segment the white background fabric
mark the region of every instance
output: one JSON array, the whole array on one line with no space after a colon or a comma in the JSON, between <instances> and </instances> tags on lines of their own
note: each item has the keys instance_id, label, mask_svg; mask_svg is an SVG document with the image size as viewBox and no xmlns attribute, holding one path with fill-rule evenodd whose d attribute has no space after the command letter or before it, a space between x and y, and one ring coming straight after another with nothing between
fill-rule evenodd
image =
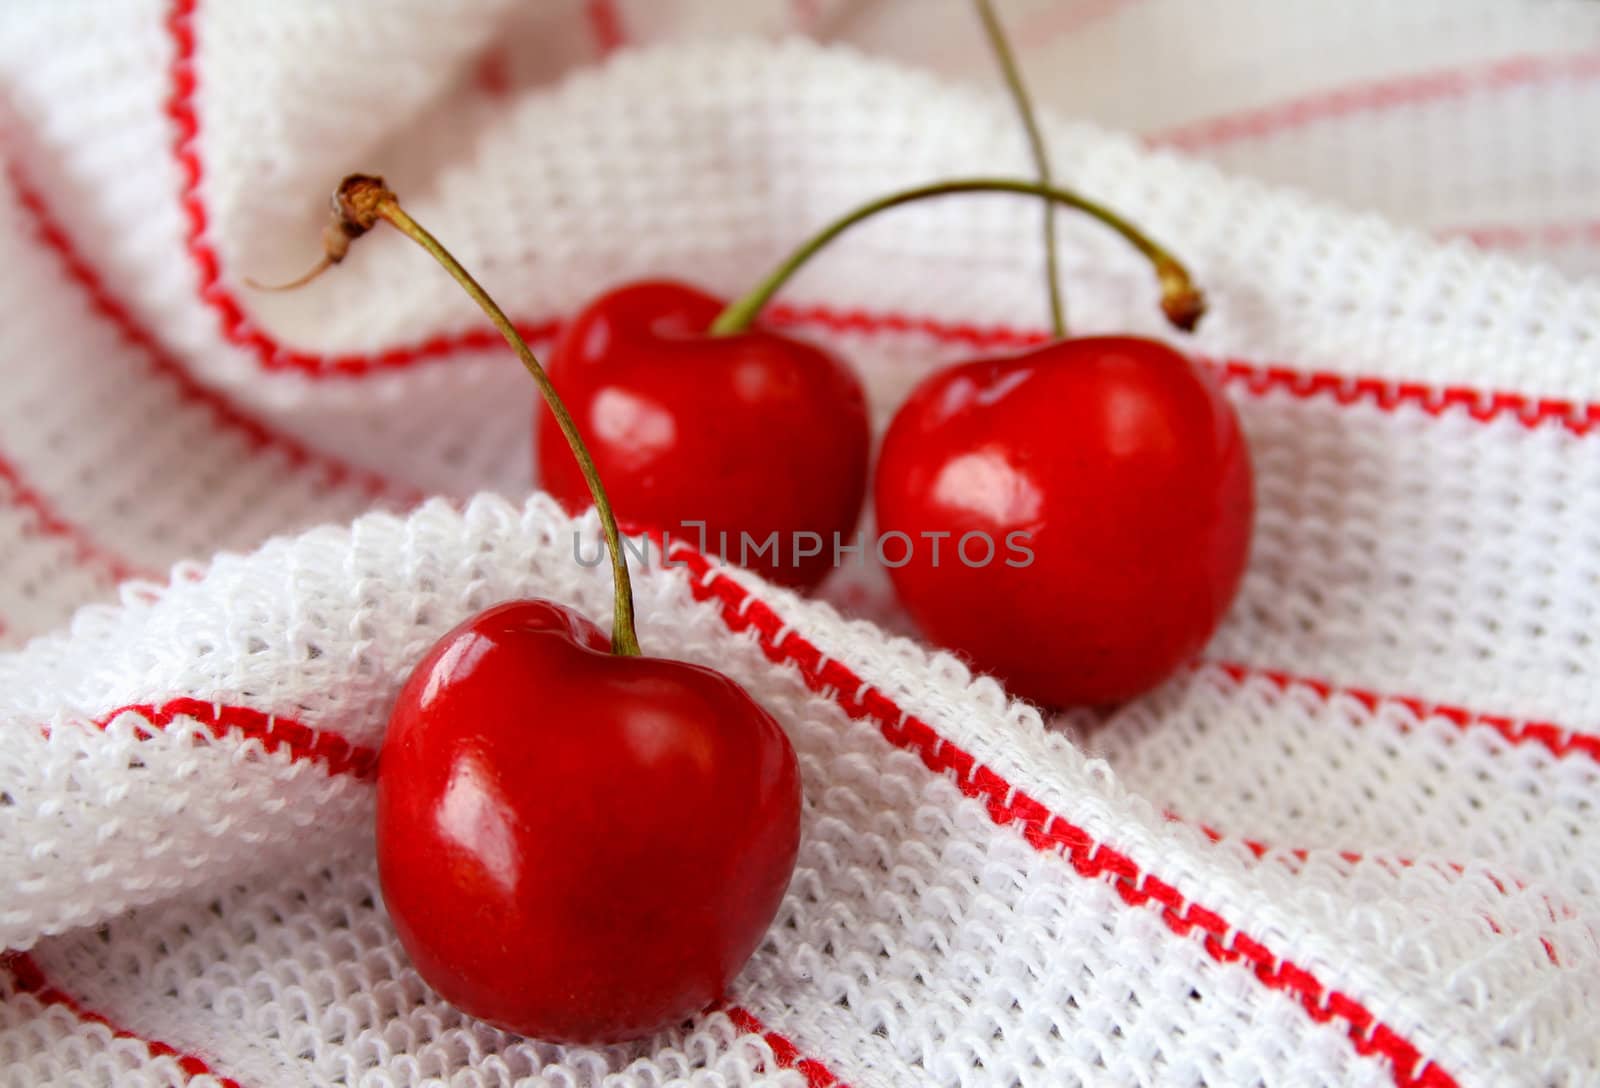
<instances>
[{"instance_id":1,"label":"white background fabric","mask_svg":"<svg viewBox=\"0 0 1600 1088\"><path fill-rule=\"evenodd\" d=\"M778 922L724 1009L638 1045L581 1051L514 1039L455 1016L410 971L383 914L371 863L371 766L390 698L423 647L463 616L514 594L548 595L607 617L607 575L570 562L572 523L530 488L531 385L439 272L397 238L377 232L334 274L294 296L252 295L240 280L293 275L315 254L328 190L349 169L377 170L539 338L601 287L659 271L734 292L812 228L866 195L950 174L1027 172L1025 147L966 5L952 2L265 4L180 0L55 4L25 0L0 13L6 179L0 210L0 641L0 829L0 1084L207 1084L1589 1084L1600 1076L1600 875L1593 824L1600 783L1600 416L1599 5L1590 0L1090 0L1001 4L1040 99L1058 176L1118 205L1191 262L1214 306L1190 350L1221 369L1251 436L1261 495L1255 553L1234 613L1195 667L1120 712L1044 721L953 660L883 632L904 630L879 576L850 571L812 602L709 566L638 572L644 647L724 669L780 717L799 751L808 795L800 867ZM1037 206L1001 197L910 208L856 231L796 280L771 319L843 352L863 376L880 427L912 384L938 363L1029 342L1044 323ZM1063 266L1075 328L1163 335L1148 271L1099 230L1063 217Z\"/></svg>"}]
</instances>

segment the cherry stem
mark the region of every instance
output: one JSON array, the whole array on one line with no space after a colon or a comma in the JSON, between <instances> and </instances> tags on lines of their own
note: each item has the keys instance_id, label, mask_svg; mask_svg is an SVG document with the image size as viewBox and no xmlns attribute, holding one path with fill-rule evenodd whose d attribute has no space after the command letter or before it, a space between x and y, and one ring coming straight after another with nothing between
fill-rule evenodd
<instances>
[{"instance_id":1,"label":"cherry stem","mask_svg":"<svg viewBox=\"0 0 1600 1088\"><path fill-rule=\"evenodd\" d=\"M1049 186L1052 182L1050 162L1027 89L1005 32L990 0L974 0L977 11L1026 133L1039 183ZM1059 274L1055 226L1056 204L1046 199L1043 212L1046 281L1052 331L1055 338L1060 339L1068 335Z\"/></svg>"},{"instance_id":2,"label":"cherry stem","mask_svg":"<svg viewBox=\"0 0 1600 1088\"><path fill-rule=\"evenodd\" d=\"M799 268L832 240L856 224L886 210L925 199L968 193L1013 193L1041 197L1088 214L1116 232L1153 264L1162 291L1161 306L1170 324L1186 331L1194 329L1204 312L1204 300L1186 268L1163 247L1118 214L1072 190L1023 180L991 178L974 178L943 181L902 190L866 203L819 230L746 295L728 305L710 326L712 336L730 336L746 330L762 308Z\"/></svg>"},{"instance_id":3,"label":"cherry stem","mask_svg":"<svg viewBox=\"0 0 1600 1088\"><path fill-rule=\"evenodd\" d=\"M635 657L641 653L636 631L630 577L616 520L595 464L568 411L537 358L502 309L440 242L406 213L381 178L360 174L347 176L333 195L335 221L325 237L326 257L313 273L342 259L351 241L370 230L379 218L385 220L428 252L462 287L490 319L534 379L572 451L598 511L611 558L614 580L613 654Z\"/></svg>"}]
</instances>

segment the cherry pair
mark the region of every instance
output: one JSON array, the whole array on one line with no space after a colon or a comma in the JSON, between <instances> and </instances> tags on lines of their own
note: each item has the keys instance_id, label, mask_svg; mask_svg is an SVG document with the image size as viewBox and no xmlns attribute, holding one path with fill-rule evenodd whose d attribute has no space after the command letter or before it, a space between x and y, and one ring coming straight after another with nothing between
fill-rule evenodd
<instances>
[{"instance_id":1,"label":"cherry pair","mask_svg":"<svg viewBox=\"0 0 1600 1088\"><path fill-rule=\"evenodd\" d=\"M946 368L926 378L897 413L883 438L873 491L878 525L897 595L926 635L1003 679L1013 693L1050 706L1121 701L1148 689L1197 652L1217 626L1235 594L1247 556L1253 510L1251 461L1236 415L1208 372L1166 344L1133 336L1062 339L1032 351ZM780 539L747 565L791 587L812 587L831 570L831 547L797 562L781 543L806 533L829 542L852 535L867 482L868 420L861 386L837 357L801 340L748 325L761 307L799 265L856 222L903 203L948 194L1001 191L1041 194L1086 212L1119 232L1155 264L1169 320L1188 329L1200 318L1201 302L1182 266L1122 218L1072 193L1026 183L977 179L919 187L872 202L825 229L733 307L681 283L642 282L601 295L571 322L551 355L550 378L573 411L620 512L630 521L677 533L685 523L702 525L709 540ZM574 512L588 506L589 492L546 409L536 448L543 485Z\"/></svg>"}]
</instances>

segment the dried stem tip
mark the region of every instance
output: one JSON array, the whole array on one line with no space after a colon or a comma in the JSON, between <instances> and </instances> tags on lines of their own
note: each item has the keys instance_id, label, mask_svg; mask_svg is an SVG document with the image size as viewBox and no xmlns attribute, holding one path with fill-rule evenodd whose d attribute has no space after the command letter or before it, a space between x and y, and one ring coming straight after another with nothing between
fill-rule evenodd
<instances>
[{"instance_id":1,"label":"dried stem tip","mask_svg":"<svg viewBox=\"0 0 1600 1088\"><path fill-rule=\"evenodd\" d=\"M329 268L341 262L347 254L353 241L369 231L381 217L381 208L398 202L381 177L353 173L343 179L331 198L333 218L325 228L322 236L324 255L309 271L287 283L268 285L246 278L246 283L255 289L267 291L287 291L296 289L313 281Z\"/></svg>"},{"instance_id":2,"label":"dried stem tip","mask_svg":"<svg viewBox=\"0 0 1600 1088\"><path fill-rule=\"evenodd\" d=\"M381 177L362 174L351 174L344 178L332 196L332 204L335 220L330 226L330 234L335 229L343 239L342 248L347 251L349 243L371 229L379 221L381 209L385 203L397 203L397 199ZM342 250L337 258L333 256L333 248L331 243L328 247L330 259L336 261L343 256Z\"/></svg>"},{"instance_id":3,"label":"dried stem tip","mask_svg":"<svg viewBox=\"0 0 1600 1088\"><path fill-rule=\"evenodd\" d=\"M353 173L343 179L331 198L334 218L325 229L323 239L326 266L339 263L348 252L351 242L369 231L380 219L380 210L385 202L395 203L397 199L381 177Z\"/></svg>"},{"instance_id":4,"label":"dried stem tip","mask_svg":"<svg viewBox=\"0 0 1600 1088\"><path fill-rule=\"evenodd\" d=\"M1204 314L1206 307L1203 294L1193 283L1184 269L1170 258L1158 258L1156 262L1157 276L1162 289L1161 306L1164 314L1172 325L1184 331L1193 331Z\"/></svg>"}]
</instances>

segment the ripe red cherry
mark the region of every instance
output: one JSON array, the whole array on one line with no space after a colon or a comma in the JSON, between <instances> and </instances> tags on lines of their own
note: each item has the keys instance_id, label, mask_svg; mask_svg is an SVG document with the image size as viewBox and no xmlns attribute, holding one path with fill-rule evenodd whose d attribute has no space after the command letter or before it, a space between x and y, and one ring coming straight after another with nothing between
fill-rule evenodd
<instances>
[{"instance_id":1,"label":"ripe red cherry","mask_svg":"<svg viewBox=\"0 0 1600 1088\"><path fill-rule=\"evenodd\" d=\"M551 1041L597 1043L634 1038L675 1024L718 1001L770 926L791 877L798 847L801 794L796 757L782 729L736 683L710 670L678 661L611 654L606 636L586 618L548 601L528 600L499 605L467 621L442 638L417 665L399 695L383 742L377 791L377 845L383 896L401 941L423 978L456 1008L508 1030Z\"/></svg>"},{"instance_id":2,"label":"ripe red cherry","mask_svg":"<svg viewBox=\"0 0 1600 1088\"><path fill-rule=\"evenodd\" d=\"M1237 415L1209 374L1167 345L1129 336L1064 340L1014 357L976 361L942 370L922 382L893 419L882 445L874 490L880 532L906 532L914 545L910 561L890 571L900 599L925 634L1001 678L1014 693L1049 707L1109 703L1137 696L1202 648L1233 600L1247 560L1253 513L1252 469ZM926 533L943 533L937 568ZM899 560L902 541L884 545L889 563ZM1028 533L1020 548L1006 546L1012 533ZM987 534L969 539L964 563L958 544L967 533ZM994 557L984 564L985 538L994 542Z\"/></svg>"},{"instance_id":3,"label":"ripe red cherry","mask_svg":"<svg viewBox=\"0 0 1600 1088\"><path fill-rule=\"evenodd\" d=\"M869 439L868 413L860 384L843 362L816 346L760 329L713 337L707 331L724 307L721 300L681 283L658 281L630 284L594 299L566 328L547 361L550 379L575 418L621 521L665 530L698 544L698 530L681 528L685 521L705 522L706 546L781 583L802 588L818 583L830 568L834 533L847 540L856 525L866 486ZM590 492L548 410L538 407L537 461L542 486L574 514L590 505ZM793 545L795 532L816 533L823 543L819 554L796 560L796 552L816 550L815 540ZM772 532L778 533L777 549L754 555ZM750 533L751 549L741 552L741 533Z\"/></svg>"}]
</instances>

